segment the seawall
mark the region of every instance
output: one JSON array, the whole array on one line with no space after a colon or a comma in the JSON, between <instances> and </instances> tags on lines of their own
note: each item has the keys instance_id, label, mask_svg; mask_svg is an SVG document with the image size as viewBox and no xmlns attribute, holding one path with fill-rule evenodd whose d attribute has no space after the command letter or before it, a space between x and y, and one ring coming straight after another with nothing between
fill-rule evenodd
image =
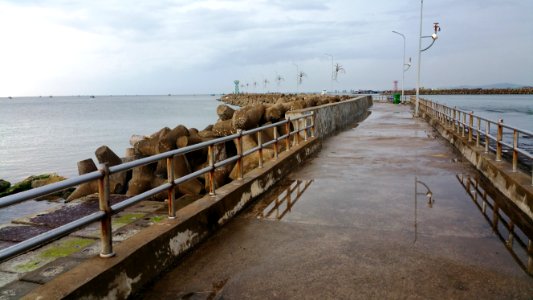
<instances>
[{"instance_id":1,"label":"seawall","mask_svg":"<svg viewBox=\"0 0 533 300\"><path fill-rule=\"evenodd\" d=\"M315 128L316 134L319 138L324 139L349 126L365 117L373 103L372 96L362 96L337 103L332 103L314 107L286 112L286 117L292 118L296 118L309 113L310 112L314 112L315 116Z\"/></svg>"},{"instance_id":2,"label":"seawall","mask_svg":"<svg viewBox=\"0 0 533 300\"><path fill-rule=\"evenodd\" d=\"M57 298L76 299L80 298L93 299L107 298L123 299L133 295L167 268L179 260L182 256L208 237L227 222L248 204L320 150L322 141L316 137L310 137L287 151L280 153L279 159L266 162L262 168L258 168L246 174L242 180L235 180L216 190L216 196L207 195L178 211L174 220L166 220L145 229L115 247L116 257L105 259L97 257L90 258L71 270L60 275L26 295L24 299L41 299ZM330 104L295 112L301 114L313 109L317 114L315 120L322 139L335 132L353 124L356 120L367 114L367 109L372 103L370 98L361 97L356 99Z\"/></svg>"}]
</instances>

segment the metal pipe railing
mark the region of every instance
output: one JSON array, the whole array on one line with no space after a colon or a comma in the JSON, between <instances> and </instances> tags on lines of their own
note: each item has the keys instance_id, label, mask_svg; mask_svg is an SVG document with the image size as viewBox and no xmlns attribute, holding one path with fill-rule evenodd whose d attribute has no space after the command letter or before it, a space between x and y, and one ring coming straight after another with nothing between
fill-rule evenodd
<instances>
[{"instance_id":1,"label":"metal pipe railing","mask_svg":"<svg viewBox=\"0 0 533 300\"><path fill-rule=\"evenodd\" d=\"M219 138L159 154L110 167L106 164L100 165L99 170L41 187L0 198L0 209L9 206L50 194L96 180L98 181L99 211L86 216L4 249L0 250L0 262L50 242L100 220L100 229L101 257L109 257L114 256L112 244L112 224L111 219L113 215L129 207L160 193L167 192L168 198L168 216L170 220L176 217L175 198L175 190L178 185L204 174L208 174L209 188L208 193L212 196L216 196L215 169L229 164L236 163L238 170L238 180L243 180L243 158L255 152L259 154L259 167L262 168L264 164L264 148L273 147L274 151L274 161L279 159L279 142L285 141L286 152L290 150L291 144L298 145L301 141L300 133L304 134L304 140L308 140L308 130L312 131L310 136L315 137L315 115L313 111L297 118L283 120L275 123L245 131L240 130L235 134ZM111 175L153 163L166 159L167 171L167 182L159 186L127 199L114 205L110 205L110 192L109 181ZM179 178L175 178L173 165L176 156L183 155L203 148L208 148L208 166ZM217 162L215 155L215 145L234 140L238 154ZM258 146L246 151L243 150L243 137L254 134L257 136ZM274 133L273 141L263 142L263 132L268 129L273 129ZM284 126L286 134L279 136L278 131L279 126ZM291 131L291 121L294 125L294 131ZM305 126L298 125L303 121Z\"/></svg>"},{"instance_id":2,"label":"metal pipe railing","mask_svg":"<svg viewBox=\"0 0 533 300\"><path fill-rule=\"evenodd\" d=\"M531 185L533 185L533 153L529 152L526 148L520 146L519 137L533 139L533 132L508 125L501 119L496 122L480 116L475 115L473 112L469 112L425 99L420 99L419 105L422 112L433 117L442 124L463 137L470 143L475 143L476 146L483 146L485 154L491 152L495 154L495 161L507 160L511 162L513 172L518 172L519 156L522 156L531 162ZM512 153L511 157L504 156L505 150L510 150ZM484 133L481 128L484 122L485 128ZM495 132L491 133L491 128L495 128ZM442 116L439 121L438 115Z\"/></svg>"}]
</instances>

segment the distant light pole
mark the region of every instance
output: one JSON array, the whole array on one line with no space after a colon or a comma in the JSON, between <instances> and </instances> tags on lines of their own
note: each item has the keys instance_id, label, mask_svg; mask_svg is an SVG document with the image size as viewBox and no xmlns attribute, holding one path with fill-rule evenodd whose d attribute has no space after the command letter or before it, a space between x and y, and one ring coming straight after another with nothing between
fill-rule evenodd
<instances>
[{"instance_id":1,"label":"distant light pole","mask_svg":"<svg viewBox=\"0 0 533 300\"><path fill-rule=\"evenodd\" d=\"M333 84L334 64L334 60L333 55L325 53L324 55L329 56L331 59L331 66L330 83L330 93L332 93L333 89Z\"/></svg>"},{"instance_id":2,"label":"distant light pole","mask_svg":"<svg viewBox=\"0 0 533 300\"><path fill-rule=\"evenodd\" d=\"M406 41L405 35L401 33L396 31L391 31L394 33L400 35L403 39L403 53L402 72L403 70L402 77L402 91L401 98L404 99L404 84L405 72L410 68L411 64L411 59L409 59L409 63L406 63L405 57Z\"/></svg>"},{"instance_id":3,"label":"distant light pole","mask_svg":"<svg viewBox=\"0 0 533 300\"><path fill-rule=\"evenodd\" d=\"M415 116L418 116L419 108L419 95L420 81L421 59L421 53L429 49L434 43L438 37L436 33L440 31L439 23L434 23L434 33L430 36L422 36L422 31L423 9L423 0L421 0L420 13L420 23L419 46L418 54L417 75L416 97L415 112ZM422 38L433 38L431 43L427 48L422 49Z\"/></svg>"}]
</instances>

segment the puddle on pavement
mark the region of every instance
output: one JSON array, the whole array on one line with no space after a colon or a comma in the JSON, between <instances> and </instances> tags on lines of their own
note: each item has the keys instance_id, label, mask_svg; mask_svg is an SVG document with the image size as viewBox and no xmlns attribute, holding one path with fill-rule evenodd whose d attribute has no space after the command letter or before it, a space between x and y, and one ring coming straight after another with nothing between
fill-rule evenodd
<instances>
[{"instance_id":1,"label":"puddle on pavement","mask_svg":"<svg viewBox=\"0 0 533 300\"><path fill-rule=\"evenodd\" d=\"M336 226L343 228L352 228L353 232L360 232L363 237L370 231L385 234L397 243L408 244L422 251L440 248L439 254L455 260L496 269L501 268L508 272L521 272L518 266L523 270L533 269L533 258L528 255L528 246L533 247L531 240L533 227L523 213L514 213L507 200L487 184L481 182L477 184L479 191L477 196L469 195L458 180L455 173L443 175L428 175L417 177L383 176L379 181L369 180L362 173L360 177L352 177L350 181L324 179L302 180L287 180L282 182L244 213L244 217L313 225ZM484 194L487 200L485 214L479 215ZM477 197L478 204L473 203L472 197ZM497 214L493 213L492 207L497 207ZM512 254L509 257L504 248ZM511 236L508 228L513 228ZM494 215L498 219L494 223Z\"/></svg>"},{"instance_id":2,"label":"puddle on pavement","mask_svg":"<svg viewBox=\"0 0 533 300\"><path fill-rule=\"evenodd\" d=\"M533 222L526 215L513 205L506 199L496 193L482 181L477 178L468 175L458 174L457 178L463 188L485 219L488 225L492 228L493 233L503 244L520 267L528 274L533 276Z\"/></svg>"},{"instance_id":3,"label":"puddle on pavement","mask_svg":"<svg viewBox=\"0 0 533 300\"><path fill-rule=\"evenodd\" d=\"M302 195L313 182L315 180L286 180L279 184L278 187L272 190L255 205L252 209L251 214L258 219L263 219L280 220L290 213L293 208L300 199Z\"/></svg>"}]
</instances>

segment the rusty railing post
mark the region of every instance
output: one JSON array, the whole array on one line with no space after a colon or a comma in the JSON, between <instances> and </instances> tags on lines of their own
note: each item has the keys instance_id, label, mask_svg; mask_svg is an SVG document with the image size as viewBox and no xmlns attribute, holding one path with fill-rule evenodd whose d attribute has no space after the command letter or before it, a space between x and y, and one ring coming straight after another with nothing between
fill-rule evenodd
<instances>
[{"instance_id":1,"label":"rusty railing post","mask_svg":"<svg viewBox=\"0 0 533 300\"><path fill-rule=\"evenodd\" d=\"M301 144L300 143L300 123L301 119L297 119L295 123L295 132L294 143L297 145Z\"/></svg>"},{"instance_id":2,"label":"rusty railing post","mask_svg":"<svg viewBox=\"0 0 533 300\"><path fill-rule=\"evenodd\" d=\"M287 118L287 123L285 125L285 129L287 136L285 140L286 146L286 151L289 151L290 149L290 138L291 134L290 129L290 118Z\"/></svg>"},{"instance_id":3,"label":"rusty railing post","mask_svg":"<svg viewBox=\"0 0 533 300\"><path fill-rule=\"evenodd\" d=\"M278 130L277 126L272 128L274 129L274 139L275 140L274 147L274 156L275 160L278 160L279 151L278 138Z\"/></svg>"},{"instance_id":4,"label":"rusty railing post","mask_svg":"<svg viewBox=\"0 0 533 300\"><path fill-rule=\"evenodd\" d=\"M478 116L477 118L477 122L476 139L476 146L479 147L480 145L480 141L481 125L481 120Z\"/></svg>"},{"instance_id":5,"label":"rusty railing post","mask_svg":"<svg viewBox=\"0 0 533 300\"><path fill-rule=\"evenodd\" d=\"M503 130L503 119L500 119L498 122L497 132L496 151L496 161L501 161L502 159L502 146Z\"/></svg>"},{"instance_id":6,"label":"rusty railing post","mask_svg":"<svg viewBox=\"0 0 533 300\"><path fill-rule=\"evenodd\" d=\"M174 157L172 156L168 157L166 162L167 166L167 180L170 185L171 185L168 191L167 200L168 198L168 218L173 220L176 216L175 201L175 186L174 181L175 177L174 172Z\"/></svg>"},{"instance_id":7,"label":"rusty railing post","mask_svg":"<svg viewBox=\"0 0 533 300\"><path fill-rule=\"evenodd\" d=\"M312 111L312 122L311 133L311 137L315 137L316 133L315 134L316 126L315 124L316 120L316 116L315 111Z\"/></svg>"},{"instance_id":8,"label":"rusty railing post","mask_svg":"<svg viewBox=\"0 0 533 300\"><path fill-rule=\"evenodd\" d=\"M107 258L112 257L116 254L113 252L112 241L112 213L110 205L110 189L109 176L110 178L109 169L107 163L105 163L100 165L100 171L103 176L98 179L99 209L105 213L105 215L101 221L101 231L100 235L101 245L100 257Z\"/></svg>"},{"instance_id":9,"label":"rusty railing post","mask_svg":"<svg viewBox=\"0 0 533 300\"><path fill-rule=\"evenodd\" d=\"M215 188L216 190L215 183L215 168L214 163L215 165L215 160L214 145L209 145L208 148L208 161L210 169L209 174L209 195L211 196L215 196Z\"/></svg>"},{"instance_id":10,"label":"rusty railing post","mask_svg":"<svg viewBox=\"0 0 533 300\"><path fill-rule=\"evenodd\" d=\"M457 114L456 107L454 107L453 110L453 131L456 131L456 120ZM457 132L459 132L458 129L457 127Z\"/></svg>"},{"instance_id":11,"label":"rusty railing post","mask_svg":"<svg viewBox=\"0 0 533 300\"><path fill-rule=\"evenodd\" d=\"M513 134L513 147L512 166L513 172L516 172L517 168L518 160L518 133L517 129L514 129Z\"/></svg>"},{"instance_id":12,"label":"rusty railing post","mask_svg":"<svg viewBox=\"0 0 533 300\"><path fill-rule=\"evenodd\" d=\"M448 112L447 110L448 118L448 127L454 128L453 127L453 117L452 113L453 111L451 107L448 107Z\"/></svg>"},{"instance_id":13,"label":"rusty railing post","mask_svg":"<svg viewBox=\"0 0 533 300\"><path fill-rule=\"evenodd\" d=\"M490 122L488 121L486 121L485 132L485 153L488 153L489 151L489 147L490 141L489 137L490 131Z\"/></svg>"},{"instance_id":14,"label":"rusty railing post","mask_svg":"<svg viewBox=\"0 0 533 300\"><path fill-rule=\"evenodd\" d=\"M469 115L469 120L468 137L468 141L469 143L472 142L473 138L473 112L470 112Z\"/></svg>"},{"instance_id":15,"label":"rusty railing post","mask_svg":"<svg viewBox=\"0 0 533 300\"><path fill-rule=\"evenodd\" d=\"M302 120L304 124L304 141L307 141L308 139L308 124L307 126L308 120L309 119L307 116Z\"/></svg>"},{"instance_id":16,"label":"rusty railing post","mask_svg":"<svg viewBox=\"0 0 533 300\"><path fill-rule=\"evenodd\" d=\"M258 168L263 168L263 148L262 135L262 131L258 131L257 134L258 148L259 146L258 154L259 152Z\"/></svg>"},{"instance_id":17,"label":"rusty railing post","mask_svg":"<svg viewBox=\"0 0 533 300\"><path fill-rule=\"evenodd\" d=\"M461 122L462 128L462 132L464 132L460 135L463 137L467 136L465 135L466 127L466 112L463 112L463 121Z\"/></svg>"},{"instance_id":18,"label":"rusty railing post","mask_svg":"<svg viewBox=\"0 0 533 300\"><path fill-rule=\"evenodd\" d=\"M242 180L243 178L243 146L242 135L242 131L240 128L238 131L239 136L237 138L237 146L236 144L238 158L237 162L238 174L238 180Z\"/></svg>"}]
</instances>

